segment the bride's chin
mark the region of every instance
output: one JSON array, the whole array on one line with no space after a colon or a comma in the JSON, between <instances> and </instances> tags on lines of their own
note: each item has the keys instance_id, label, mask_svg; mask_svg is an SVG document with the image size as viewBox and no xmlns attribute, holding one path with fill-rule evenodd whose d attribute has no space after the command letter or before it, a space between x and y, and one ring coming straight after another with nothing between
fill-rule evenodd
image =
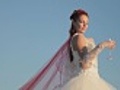
<instances>
[{"instance_id":1,"label":"bride's chin","mask_svg":"<svg viewBox=\"0 0 120 90\"><path fill-rule=\"evenodd\" d=\"M81 33L85 33L87 31L83 30L85 31L80 31Z\"/></svg>"},{"instance_id":2,"label":"bride's chin","mask_svg":"<svg viewBox=\"0 0 120 90\"><path fill-rule=\"evenodd\" d=\"M87 32L85 31L87 30L82 30L83 33Z\"/></svg>"},{"instance_id":3,"label":"bride's chin","mask_svg":"<svg viewBox=\"0 0 120 90\"><path fill-rule=\"evenodd\" d=\"M83 29L81 30L80 30L77 32L84 33L87 31Z\"/></svg>"}]
</instances>

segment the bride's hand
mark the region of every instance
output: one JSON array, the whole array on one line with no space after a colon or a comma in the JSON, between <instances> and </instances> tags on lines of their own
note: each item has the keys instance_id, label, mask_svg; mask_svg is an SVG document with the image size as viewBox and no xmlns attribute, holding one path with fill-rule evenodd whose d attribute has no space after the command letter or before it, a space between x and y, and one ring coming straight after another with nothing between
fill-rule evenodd
<instances>
[{"instance_id":1,"label":"bride's hand","mask_svg":"<svg viewBox=\"0 0 120 90\"><path fill-rule=\"evenodd\" d=\"M107 41L106 42L106 47L110 49L111 49L115 48L116 44L117 43L113 40L109 40Z\"/></svg>"}]
</instances>

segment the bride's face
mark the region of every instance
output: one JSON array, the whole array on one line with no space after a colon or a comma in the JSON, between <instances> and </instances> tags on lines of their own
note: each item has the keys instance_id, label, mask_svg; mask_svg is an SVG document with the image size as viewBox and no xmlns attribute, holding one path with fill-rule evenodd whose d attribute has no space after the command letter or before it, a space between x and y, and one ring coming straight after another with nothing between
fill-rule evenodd
<instances>
[{"instance_id":1,"label":"bride's face","mask_svg":"<svg viewBox=\"0 0 120 90\"><path fill-rule=\"evenodd\" d=\"M84 15L82 15L75 21L73 22L76 24L74 24L76 28L77 32L85 33L88 27L88 24L89 20L88 16Z\"/></svg>"}]
</instances>

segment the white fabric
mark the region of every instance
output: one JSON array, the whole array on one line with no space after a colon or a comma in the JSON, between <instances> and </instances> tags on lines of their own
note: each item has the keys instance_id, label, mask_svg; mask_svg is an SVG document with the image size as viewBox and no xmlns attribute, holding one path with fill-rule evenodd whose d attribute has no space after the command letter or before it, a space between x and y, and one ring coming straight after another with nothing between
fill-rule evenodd
<instances>
[{"instance_id":1,"label":"white fabric","mask_svg":"<svg viewBox=\"0 0 120 90\"><path fill-rule=\"evenodd\" d=\"M68 81L71 76L68 74L72 72L68 70L70 70L69 53L69 45L70 37L62 46L58 51L53 57L35 76L21 87L19 90L60 90L60 89L63 84L64 83Z\"/></svg>"},{"instance_id":2,"label":"white fabric","mask_svg":"<svg viewBox=\"0 0 120 90\"><path fill-rule=\"evenodd\" d=\"M79 66L78 62L79 56L78 56L76 51L73 51L73 56L75 57L73 63L70 62L69 53L70 43L71 39L69 38L58 51L52 59L38 72L35 76L19 89L20 90L117 90L115 89L101 78L98 73L98 64L97 57L96 57L92 66L92 67L86 70L82 70ZM88 42L89 49L91 49L95 47L95 44L90 42ZM77 33L76 35L78 35Z\"/></svg>"},{"instance_id":3,"label":"white fabric","mask_svg":"<svg viewBox=\"0 0 120 90\"><path fill-rule=\"evenodd\" d=\"M63 86L61 90L116 90L114 87L109 84L99 76L98 69L98 60L96 55L96 57L93 61L92 59L93 63L92 65L89 69L83 70L84 69L80 68L79 63L80 58L78 52L73 50L73 48L72 50L74 58L73 62L74 66L75 66L72 74L75 72L76 75L69 80L69 82L68 82ZM88 45L87 45L89 50L91 50L95 47L95 43L94 42L90 42L86 41ZM77 34L76 34L72 37L75 38L73 37L79 34ZM72 46L70 47L72 48Z\"/></svg>"}]
</instances>

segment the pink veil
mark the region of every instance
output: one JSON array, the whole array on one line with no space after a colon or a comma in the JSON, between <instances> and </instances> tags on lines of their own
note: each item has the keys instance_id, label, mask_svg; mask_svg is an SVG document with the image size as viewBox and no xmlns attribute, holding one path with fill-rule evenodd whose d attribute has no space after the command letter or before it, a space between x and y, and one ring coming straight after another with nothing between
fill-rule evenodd
<instances>
[{"instance_id":1,"label":"pink veil","mask_svg":"<svg viewBox=\"0 0 120 90\"><path fill-rule=\"evenodd\" d=\"M19 89L20 90L62 90L60 89L65 82L67 82L67 81L70 77L68 73L68 70L67 69L69 65L67 64L69 61L69 47L70 37L62 46L53 57L38 73L30 80Z\"/></svg>"}]
</instances>

